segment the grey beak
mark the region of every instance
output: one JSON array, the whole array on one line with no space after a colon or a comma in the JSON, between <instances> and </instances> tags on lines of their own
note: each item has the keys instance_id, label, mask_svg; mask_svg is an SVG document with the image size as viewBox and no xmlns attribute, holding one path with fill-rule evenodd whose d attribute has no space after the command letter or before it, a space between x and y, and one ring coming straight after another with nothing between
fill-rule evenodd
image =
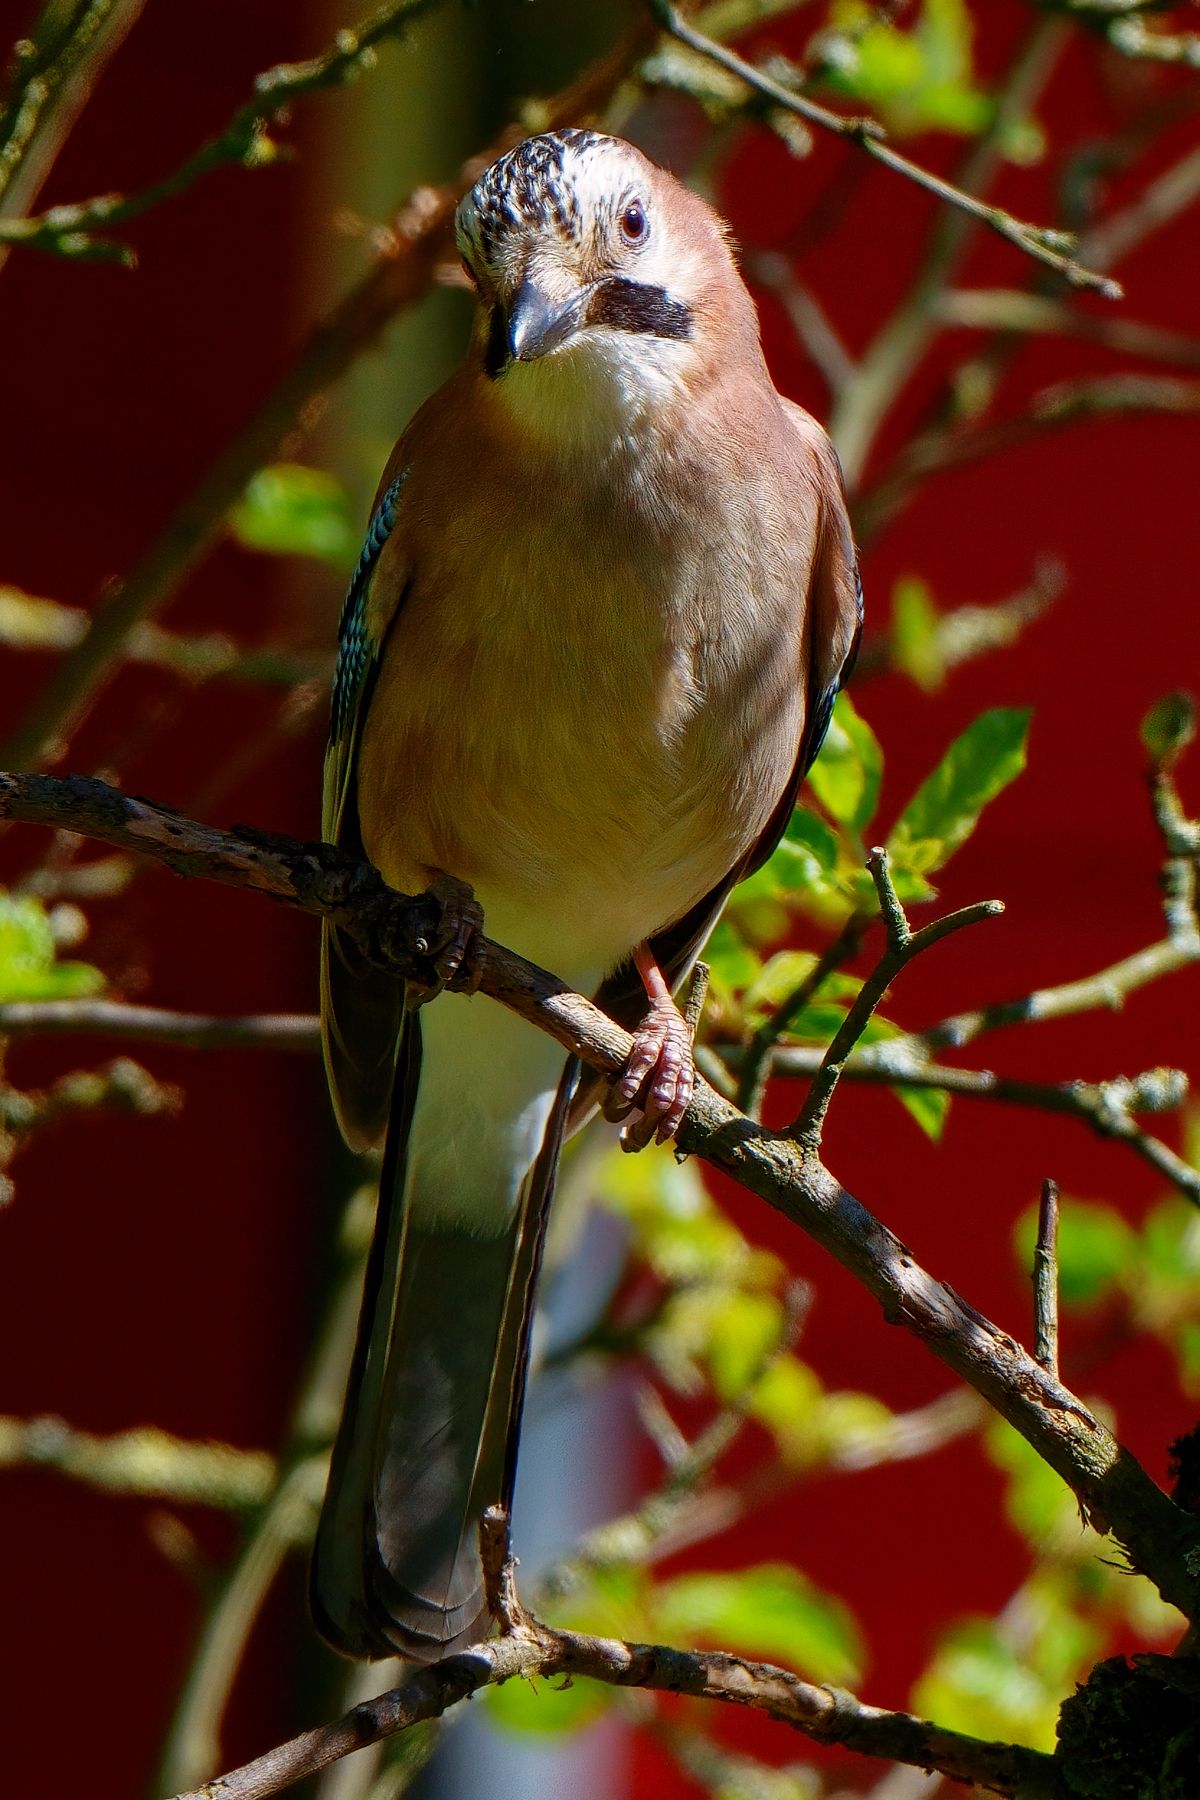
<instances>
[{"instance_id":1,"label":"grey beak","mask_svg":"<svg viewBox=\"0 0 1200 1800\"><path fill-rule=\"evenodd\" d=\"M563 301L550 300L531 278L525 278L508 308L506 327L507 346L510 357L517 361L531 361L547 355L565 342L580 322L586 297L585 292L577 291Z\"/></svg>"}]
</instances>

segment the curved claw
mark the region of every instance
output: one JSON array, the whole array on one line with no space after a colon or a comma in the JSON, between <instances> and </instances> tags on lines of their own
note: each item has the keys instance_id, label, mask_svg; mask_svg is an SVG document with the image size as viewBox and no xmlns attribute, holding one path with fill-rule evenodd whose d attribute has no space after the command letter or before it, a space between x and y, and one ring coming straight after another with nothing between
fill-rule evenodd
<instances>
[{"instance_id":1,"label":"curved claw","mask_svg":"<svg viewBox=\"0 0 1200 1800\"><path fill-rule=\"evenodd\" d=\"M430 984L410 983L417 1004L425 1004L447 988L468 993L478 991L485 960L481 942L483 935L483 911L469 884L439 871L426 891L441 907L436 937L429 944L429 955L436 979Z\"/></svg>"}]
</instances>

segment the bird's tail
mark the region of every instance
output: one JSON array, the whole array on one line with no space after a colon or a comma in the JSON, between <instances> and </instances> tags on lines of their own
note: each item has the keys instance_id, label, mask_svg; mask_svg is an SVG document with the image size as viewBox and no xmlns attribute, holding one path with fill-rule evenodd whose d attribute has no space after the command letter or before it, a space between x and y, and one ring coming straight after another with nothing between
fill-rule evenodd
<instances>
[{"instance_id":1,"label":"bird's tail","mask_svg":"<svg viewBox=\"0 0 1200 1800\"><path fill-rule=\"evenodd\" d=\"M510 1505L536 1279L566 1111L577 1071L547 1039L493 1005L482 1020L476 1007L452 1000L406 1015L355 1353L312 1563L311 1602L318 1629L335 1648L356 1658L397 1655L428 1662L482 1636L486 1617L478 1547L478 1522L489 1504Z\"/></svg>"}]
</instances>

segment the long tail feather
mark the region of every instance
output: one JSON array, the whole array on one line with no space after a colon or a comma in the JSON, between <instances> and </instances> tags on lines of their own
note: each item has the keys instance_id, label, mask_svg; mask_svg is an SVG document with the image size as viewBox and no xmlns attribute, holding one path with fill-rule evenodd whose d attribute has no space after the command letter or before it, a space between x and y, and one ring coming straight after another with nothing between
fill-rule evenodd
<instances>
[{"instance_id":1,"label":"long tail feather","mask_svg":"<svg viewBox=\"0 0 1200 1800\"><path fill-rule=\"evenodd\" d=\"M487 1505L510 1503L537 1272L566 1114L578 1071L573 1061L562 1070L550 1109L537 1104L537 1090L555 1066L535 1044L527 1104L545 1126L531 1166L518 1175L514 1206L512 1167L488 1167L473 1141L465 1172L473 1185L489 1176L495 1199L446 1191L447 1160L430 1150L430 1113L440 1127L437 1097L421 1093L422 1056L420 1014L406 1016L380 1188L379 1212L367 1271L357 1345L312 1564L311 1601L317 1627L335 1648L356 1657L403 1656L427 1662L481 1636L486 1616L477 1543L478 1522ZM512 1077L501 1099L512 1107ZM432 1038L445 1040L444 1018ZM424 1130L413 1132L419 1107Z\"/></svg>"}]
</instances>

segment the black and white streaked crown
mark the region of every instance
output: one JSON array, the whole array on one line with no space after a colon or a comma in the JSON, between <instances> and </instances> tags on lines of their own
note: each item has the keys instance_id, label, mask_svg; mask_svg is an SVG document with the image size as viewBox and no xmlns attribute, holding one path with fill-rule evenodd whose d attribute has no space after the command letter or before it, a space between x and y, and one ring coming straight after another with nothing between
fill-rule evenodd
<instances>
[{"instance_id":1,"label":"black and white streaked crown","mask_svg":"<svg viewBox=\"0 0 1200 1800\"><path fill-rule=\"evenodd\" d=\"M563 238L578 240L583 230L577 176L581 163L588 161L593 153L619 154L625 148L620 141L586 129L567 128L530 137L492 163L459 205L456 222L461 249L475 248L490 265L498 248L513 231L524 228L555 229Z\"/></svg>"}]
</instances>

